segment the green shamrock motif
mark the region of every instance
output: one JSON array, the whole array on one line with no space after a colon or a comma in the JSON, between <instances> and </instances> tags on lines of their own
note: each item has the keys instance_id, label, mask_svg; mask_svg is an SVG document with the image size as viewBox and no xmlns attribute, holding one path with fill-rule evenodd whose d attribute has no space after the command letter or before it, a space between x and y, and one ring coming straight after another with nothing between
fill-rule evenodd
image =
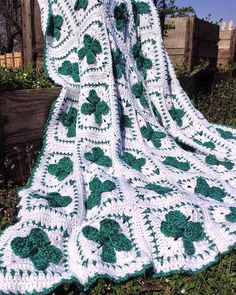
<instances>
[{"instance_id":1,"label":"green shamrock motif","mask_svg":"<svg viewBox=\"0 0 236 295\"><path fill-rule=\"evenodd\" d=\"M218 201L223 202L223 200L226 196L227 194L224 189L215 186L211 187L210 187L207 182L203 177L199 177L197 180L197 184L194 190L195 193L204 195L205 196L214 199Z\"/></svg>"},{"instance_id":2,"label":"green shamrock motif","mask_svg":"<svg viewBox=\"0 0 236 295\"><path fill-rule=\"evenodd\" d=\"M58 15L55 16L51 15L50 15L48 23L47 31L47 35L54 37L57 41L60 39L61 35L61 28L63 24L64 21L62 16Z\"/></svg>"},{"instance_id":3,"label":"green shamrock motif","mask_svg":"<svg viewBox=\"0 0 236 295\"><path fill-rule=\"evenodd\" d=\"M118 31L122 31L125 26L127 19L127 9L125 3L121 3L120 5L115 6L114 11L114 16L115 20L116 28Z\"/></svg>"},{"instance_id":4,"label":"green shamrock motif","mask_svg":"<svg viewBox=\"0 0 236 295\"><path fill-rule=\"evenodd\" d=\"M85 159L92 162L98 164L96 165L111 167L112 165L112 159L108 156L105 155L103 150L99 147L94 147L96 148L92 148L92 151L84 154Z\"/></svg>"},{"instance_id":5,"label":"green shamrock motif","mask_svg":"<svg viewBox=\"0 0 236 295\"><path fill-rule=\"evenodd\" d=\"M51 207L56 208L66 207L72 202L72 198L69 196L63 196L57 192L50 192L52 193L48 193L46 196L38 195L40 194L35 194L31 197L38 199L44 199L48 201L48 205Z\"/></svg>"},{"instance_id":6,"label":"green shamrock motif","mask_svg":"<svg viewBox=\"0 0 236 295\"><path fill-rule=\"evenodd\" d=\"M136 62L136 67L137 65L138 70L142 72L145 79L147 76L147 70L152 68L152 64L153 66L151 59L145 57L142 51L142 47L141 42L139 39L136 44L133 46L132 50L133 56Z\"/></svg>"},{"instance_id":7,"label":"green shamrock motif","mask_svg":"<svg viewBox=\"0 0 236 295\"><path fill-rule=\"evenodd\" d=\"M73 170L73 163L69 157L63 157L62 160L61 158L57 164L52 164L48 165L48 172L53 175L60 181L64 180Z\"/></svg>"},{"instance_id":8,"label":"green shamrock motif","mask_svg":"<svg viewBox=\"0 0 236 295\"><path fill-rule=\"evenodd\" d=\"M190 163L187 161L188 162L183 162L179 161L176 157L172 157L168 156L163 162L164 164L174 167L183 171L187 171L191 169Z\"/></svg>"},{"instance_id":9,"label":"green shamrock motif","mask_svg":"<svg viewBox=\"0 0 236 295\"><path fill-rule=\"evenodd\" d=\"M96 228L89 226L85 226L82 230L83 235L88 239L99 244L102 248L101 259L103 262L110 263L116 263L116 251L122 251L129 252L133 247L132 242L122 233L120 233L121 229L119 223L114 220L110 219L103 219L100 223L100 231Z\"/></svg>"},{"instance_id":10,"label":"green shamrock motif","mask_svg":"<svg viewBox=\"0 0 236 295\"><path fill-rule=\"evenodd\" d=\"M30 231L30 234L26 237L17 237L12 240L11 245L12 249L15 254L21 258L29 258L32 262L34 266L37 270L43 271L48 267L50 263L57 264L59 263L62 257L62 253L60 249L52 245L46 233L42 229L38 228L35 228Z\"/></svg>"},{"instance_id":11,"label":"green shamrock motif","mask_svg":"<svg viewBox=\"0 0 236 295\"><path fill-rule=\"evenodd\" d=\"M95 63L96 61L96 56L102 53L102 49L101 45L99 41L91 37L90 35L86 34L84 36L83 45L85 46L78 51L78 56L80 60L84 59L85 56L87 59L87 63L90 65Z\"/></svg>"},{"instance_id":12,"label":"green shamrock motif","mask_svg":"<svg viewBox=\"0 0 236 295\"><path fill-rule=\"evenodd\" d=\"M88 4L88 0L78 0L75 2L74 9L76 11L80 9L85 9L83 10L87 9Z\"/></svg>"},{"instance_id":13,"label":"green shamrock motif","mask_svg":"<svg viewBox=\"0 0 236 295\"><path fill-rule=\"evenodd\" d=\"M81 112L85 115L89 115L94 114L95 118L95 122L99 125L103 124L102 123L102 117L103 115L107 115L109 112L109 107L107 103L103 100L102 101L95 90L91 90L87 99L88 103L84 103L81 108Z\"/></svg>"},{"instance_id":14,"label":"green shamrock motif","mask_svg":"<svg viewBox=\"0 0 236 295\"><path fill-rule=\"evenodd\" d=\"M175 122L176 122L179 127L181 127L183 124L183 120L182 120L185 115L186 114L184 110L180 109L178 109L173 106L169 111L170 115Z\"/></svg>"},{"instance_id":15,"label":"green shamrock motif","mask_svg":"<svg viewBox=\"0 0 236 295\"><path fill-rule=\"evenodd\" d=\"M149 3L141 2L143 1L137 2L134 0L132 0L132 5L134 17L135 22L136 26L139 26L140 24L140 16L146 14L148 14L150 12L150 8L148 4Z\"/></svg>"},{"instance_id":16,"label":"green shamrock motif","mask_svg":"<svg viewBox=\"0 0 236 295\"><path fill-rule=\"evenodd\" d=\"M142 82L141 82L134 84L132 87L132 91L136 98L139 99L141 105L145 108L147 108L149 105L147 99L145 98L144 91L144 87Z\"/></svg>"},{"instance_id":17,"label":"green shamrock motif","mask_svg":"<svg viewBox=\"0 0 236 295\"><path fill-rule=\"evenodd\" d=\"M150 124L150 123L147 122L147 125L142 127L141 128L141 133L143 137L147 139L147 141L151 141L154 146L154 147L159 148L161 147L161 139L165 138L166 137L166 133L157 131L154 131L154 130Z\"/></svg>"},{"instance_id":18,"label":"green shamrock motif","mask_svg":"<svg viewBox=\"0 0 236 295\"><path fill-rule=\"evenodd\" d=\"M182 238L184 247L187 254L188 255L193 255L195 252L194 241L199 241L204 239L205 235L203 227L201 223L197 222L189 221L189 218L185 218L187 217L181 212L177 210L175 210L168 212L165 216L166 220L161 222L161 226L160 229L163 234L168 237L172 237L176 240L180 238Z\"/></svg>"},{"instance_id":19,"label":"green shamrock motif","mask_svg":"<svg viewBox=\"0 0 236 295\"><path fill-rule=\"evenodd\" d=\"M226 169L231 170L233 169L234 165L232 162L228 161L222 161L218 160L216 156L214 155L209 155L207 156L206 156L205 160L207 164L211 165L215 165L220 166L218 165L223 165Z\"/></svg>"},{"instance_id":20,"label":"green shamrock motif","mask_svg":"<svg viewBox=\"0 0 236 295\"><path fill-rule=\"evenodd\" d=\"M97 177L94 177L92 181L89 183L89 187L91 192L86 203L86 206L88 210L92 209L93 207L98 206L101 204L101 199L102 193L109 192L110 192L116 188L116 184L113 182L109 180L107 180L103 182Z\"/></svg>"},{"instance_id":21,"label":"green shamrock motif","mask_svg":"<svg viewBox=\"0 0 236 295\"><path fill-rule=\"evenodd\" d=\"M142 167L146 164L146 162L145 158L137 158L130 153L126 152L121 156L121 158L125 163L133 168L138 171L141 171Z\"/></svg>"},{"instance_id":22,"label":"green shamrock motif","mask_svg":"<svg viewBox=\"0 0 236 295\"><path fill-rule=\"evenodd\" d=\"M217 132L218 131L222 138L227 139L231 139L236 140L236 135L235 137L231 131L226 131L220 128L216 128Z\"/></svg>"},{"instance_id":23,"label":"green shamrock motif","mask_svg":"<svg viewBox=\"0 0 236 295\"><path fill-rule=\"evenodd\" d=\"M229 208L231 212L229 214L225 215L226 220L231 221L229 222L235 223L236 221L236 207L231 207Z\"/></svg>"},{"instance_id":24,"label":"green shamrock motif","mask_svg":"<svg viewBox=\"0 0 236 295\"><path fill-rule=\"evenodd\" d=\"M67 60L68 61L64 61L61 66L58 70L59 74L67 76L71 76L71 77L74 81L75 82L80 82L80 77L79 72L78 63L71 63L71 62Z\"/></svg>"},{"instance_id":25,"label":"green shamrock motif","mask_svg":"<svg viewBox=\"0 0 236 295\"><path fill-rule=\"evenodd\" d=\"M158 194L163 195L168 194L168 193L173 191L173 189L171 188L165 187L158 185L157 185L153 183L150 183L145 186L146 189L155 191Z\"/></svg>"},{"instance_id":26,"label":"green shamrock motif","mask_svg":"<svg viewBox=\"0 0 236 295\"><path fill-rule=\"evenodd\" d=\"M112 53L113 67L113 72L114 76L116 79L120 79L124 73L125 72L125 68L123 55L119 48L115 52L113 49Z\"/></svg>"},{"instance_id":27,"label":"green shamrock motif","mask_svg":"<svg viewBox=\"0 0 236 295\"><path fill-rule=\"evenodd\" d=\"M212 150L213 149L215 148L215 144L214 143L210 141L206 142L203 142L197 139L193 138L193 141L200 145L201 145Z\"/></svg>"},{"instance_id":28,"label":"green shamrock motif","mask_svg":"<svg viewBox=\"0 0 236 295\"><path fill-rule=\"evenodd\" d=\"M70 137L75 137L76 135L76 121L78 112L76 108L71 107L68 113L63 113L60 118L61 121L63 125L64 126L68 128L67 136Z\"/></svg>"}]
</instances>

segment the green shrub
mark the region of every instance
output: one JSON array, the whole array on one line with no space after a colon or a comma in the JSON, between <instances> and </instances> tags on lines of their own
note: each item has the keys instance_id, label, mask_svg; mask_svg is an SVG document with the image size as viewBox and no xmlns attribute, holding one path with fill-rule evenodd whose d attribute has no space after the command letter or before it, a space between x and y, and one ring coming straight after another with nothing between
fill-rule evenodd
<instances>
[{"instance_id":1,"label":"green shrub","mask_svg":"<svg viewBox=\"0 0 236 295\"><path fill-rule=\"evenodd\" d=\"M10 90L23 89L30 89L47 88L51 88L55 86L55 84L48 78L44 75L43 71L39 68L35 68L28 66L30 67L10 68L4 67L0 67L0 91Z\"/></svg>"},{"instance_id":2,"label":"green shrub","mask_svg":"<svg viewBox=\"0 0 236 295\"><path fill-rule=\"evenodd\" d=\"M205 115L208 120L212 122L225 124L228 125L236 125L236 78L230 78L230 79L222 81L215 85L210 94L203 95L199 94L195 100L196 107Z\"/></svg>"}]
</instances>

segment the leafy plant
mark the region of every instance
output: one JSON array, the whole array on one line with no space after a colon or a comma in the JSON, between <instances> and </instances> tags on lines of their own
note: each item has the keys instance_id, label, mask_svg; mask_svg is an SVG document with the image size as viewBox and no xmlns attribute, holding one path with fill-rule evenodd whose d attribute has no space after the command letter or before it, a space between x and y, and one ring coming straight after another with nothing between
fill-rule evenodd
<instances>
[{"instance_id":1,"label":"leafy plant","mask_svg":"<svg viewBox=\"0 0 236 295\"><path fill-rule=\"evenodd\" d=\"M0 67L0 90L3 91L9 90L24 89L29 89L50 88L55 87L55 86L51 80L45 76L43 72L39 67L34 68L31 66L27 66L29 67L12 68L4 67Z\"/></svg>"}]
</instances>

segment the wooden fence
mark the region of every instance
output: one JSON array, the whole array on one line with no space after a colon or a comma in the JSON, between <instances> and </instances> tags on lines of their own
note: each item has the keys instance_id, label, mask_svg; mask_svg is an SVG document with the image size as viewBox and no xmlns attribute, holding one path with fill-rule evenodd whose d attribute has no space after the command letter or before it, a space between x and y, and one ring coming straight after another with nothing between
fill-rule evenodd
<instances>
[{"instance_id":1,"label":"wooden fence","mask_svg":"<svg viewBox=\"0 0 236 295\"><path fill-rule=\"evenodd\" d=\"M2 55L0 55L0 66L3 67L10 67L17 68L22 66L22 53L20 52L12 52L14 53L9 53Z\"/></svg>"}]
</instances>

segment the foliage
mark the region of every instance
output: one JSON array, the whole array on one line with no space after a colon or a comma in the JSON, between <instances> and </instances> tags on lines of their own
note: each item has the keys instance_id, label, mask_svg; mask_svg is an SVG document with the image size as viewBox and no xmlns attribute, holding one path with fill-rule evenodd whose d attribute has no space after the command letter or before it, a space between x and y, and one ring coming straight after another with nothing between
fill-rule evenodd
<instances>
[{"instance_id":1,"label":"foliage","mask_svg":"<svg viewBox=\"0 0 236 295\"><path fill-rule=\"evenodd\" d=\"M12 68L4 67L0 67L0 91L10 90L23 89L33 89L46 88L50 88L54 87L54 84L44 75L42 70L38 67L34 68L30 66L28 67Z\"/></svg>"},{"instance_id":2,"label":"foliage","mask_svg":"<svg viewBox=\"0 0 236 295\"><path fill-rule=\"evenodd\" d=\"M187 64L188 63L184 60L183 60L179 63L175 65L175 71L177 76L180 77L193 77L200 73L201 72L205 71L208 67L210 63L209 60L200 59L199 63L193 67L192 71L189 71Z\"/></svg>"},{"instance_id":3,"label":"foliage","mask_svg":"<svg viewBox=\"0 0 236 295\"><path fill-rule=\"evenodd\" d=\"M206 95L199 94L195 100L196 107L205 115L207 119L213 122L217 123L221 123L229 125L236 125L236 78L231 78L225 81L222 80L214 86L211 93Z\"/></svg>"}]
</instances>

